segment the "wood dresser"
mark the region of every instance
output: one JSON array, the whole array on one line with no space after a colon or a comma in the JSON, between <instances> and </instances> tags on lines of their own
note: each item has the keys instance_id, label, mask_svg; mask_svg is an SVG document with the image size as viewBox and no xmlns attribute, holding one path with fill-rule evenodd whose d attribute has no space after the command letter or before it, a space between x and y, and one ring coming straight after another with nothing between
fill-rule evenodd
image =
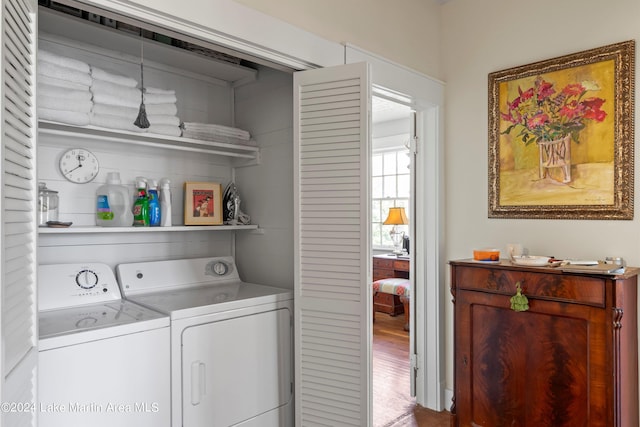
<instances>
[{"instance_id":1,"label":"wood dresser","mask_svg":"<svg viewBox=\"0 0 640 427\"><path fill-rule=\"evenodd\" d=\"M399 258L392 254L373 255L373 281L386 278L409 278L410 264L409 259ZM382 293L379 293L374 296L374 311L387 313L393 316L404 313L403 305L398 295L394 295Z\"/></svg>"},{"instance_id":2,"label":"wood dresser","mask_svg":"<svg viewBox=\"0 0 640 427\"><path fill-rule=\"evenodd\" d=\"M508 261L492 264L464 260L451 262L451 291L454 303L454 392L452 426L512 427L605 427L638 427L637 268L627 268L625 274L617 275L567 273L554 268L514 266ZM522 292L528 299L528 311L512 311L510 298L516 294L516 282L521 284Z\"/></svg>"}]
</instances>

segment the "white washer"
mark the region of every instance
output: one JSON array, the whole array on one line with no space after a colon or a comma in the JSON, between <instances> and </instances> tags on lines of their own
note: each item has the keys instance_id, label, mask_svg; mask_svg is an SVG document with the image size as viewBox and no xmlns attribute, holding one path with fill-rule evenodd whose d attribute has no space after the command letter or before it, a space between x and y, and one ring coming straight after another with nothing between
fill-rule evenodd
<instances>
[{"instance_id":1,"label":"white washer","mask_svg":"<svg viewBox=\"0 0 640 427\"><path fill-rule=\"evenodd\" d=\"M232 257L215 257L117 265L118 278L125 298L171 316L172 425L188 427L226 427L231 426L254 427L280 427L293 426L292 321L293 296L290 290L242 282Z\"/></svg>"},{"instance_id":2,"label":"white washer","mask_svg":"<svg viewBox=\"0 0 640 427\"><path fill-rule=\"evenodd\" d=\"M170 322L168 316L122 299L113 270L105 264L94 263L43 265L38 267L39 346L38 393L38 414L40 427L80 426L105 427L121 426L134 427L169 427L171 422L170 405Z\"/></svg>"}]
</instances>

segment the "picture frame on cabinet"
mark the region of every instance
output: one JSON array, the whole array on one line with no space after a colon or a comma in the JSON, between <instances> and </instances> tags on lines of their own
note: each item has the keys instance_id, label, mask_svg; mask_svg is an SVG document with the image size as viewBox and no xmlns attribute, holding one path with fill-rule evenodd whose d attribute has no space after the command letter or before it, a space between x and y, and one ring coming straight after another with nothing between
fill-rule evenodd
<instances>
[{"instance_id":1,"label":"picture frame on cabinet","mask_svg":"<svg viewBox=\"0 0 640 427\"><path fill-rule=\"evenodd\" d=\"M185 182L184 187L184 225L221 225L223 222L222 199L222 187L220 183L206 182Z\"/></svg>"},{"instance_id":2,"label":"picture frame on cabinet","mask_svg":"<svg viewBox=\"0 0 640 427\"><path fill-rule=\"evenodd\" d=\"M489 213L489 218L587 219L633 219L634 111L635 41L631 40L491 73L488 77L489 117Z\"/></svg>"}]
</instances>

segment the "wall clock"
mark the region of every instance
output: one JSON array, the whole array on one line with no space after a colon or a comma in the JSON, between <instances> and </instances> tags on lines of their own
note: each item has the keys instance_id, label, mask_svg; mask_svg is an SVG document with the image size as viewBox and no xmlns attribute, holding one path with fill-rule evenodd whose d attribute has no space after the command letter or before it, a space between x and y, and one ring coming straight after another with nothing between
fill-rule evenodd
<instances>
[{"instance_id":1,"label":"wall clock","mask_svg":"<svg viewBox=\"0 0 640 427\"><path fill-rule=\"evenodd\" d=\"M76 148L65 151L60 159L59 165L60 171L65 178L70 181L76 183L86 183L91 181L97 176L99 169L99 165L97 157L94 154L87 150L82 148Z\"/></svg>"}]
</instances>

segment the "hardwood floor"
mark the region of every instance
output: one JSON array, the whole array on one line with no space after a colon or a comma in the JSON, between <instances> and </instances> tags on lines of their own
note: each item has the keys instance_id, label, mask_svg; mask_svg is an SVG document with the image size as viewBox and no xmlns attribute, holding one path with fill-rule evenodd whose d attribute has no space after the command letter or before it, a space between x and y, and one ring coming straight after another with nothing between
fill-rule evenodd
<instances>
[{"instance_id":1,"label":"hardwood floor","mask_svg":"<svg viewBox=\"0 0 640 427\"><path fill-rule=\"evenodd\" d=\"M403 330L404 320L403 315L392 317L383 313L376 313L373 331L373 427L450 427L450 412L444 411L439 413L416 405L415 398L410 398L409 361L409 333Z\"/></svg>"}]
</instances>

